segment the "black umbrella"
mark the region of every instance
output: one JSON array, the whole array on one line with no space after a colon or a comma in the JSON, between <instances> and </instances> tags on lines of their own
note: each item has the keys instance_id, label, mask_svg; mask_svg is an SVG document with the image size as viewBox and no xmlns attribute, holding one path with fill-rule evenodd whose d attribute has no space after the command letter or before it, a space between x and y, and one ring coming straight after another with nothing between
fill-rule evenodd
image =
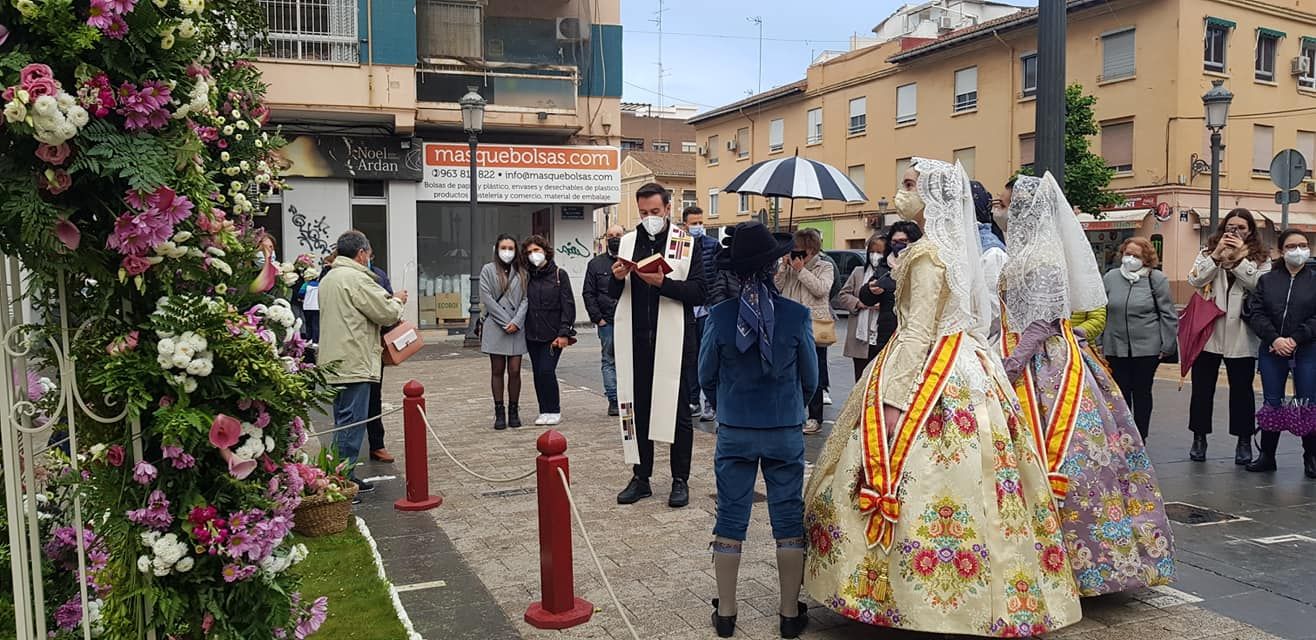
<instances>
[{"instance_id":1,"label":"black umbrella","mask_svg":"<svg viewBox=\"0 0 1316 640\"><path fill-rule=\"evenodd\" d=\"M747 193L770 197L785 197L793 200L788 226L793 225L793 205L795 199L827 200L851 203L863 203L868 200L862 189L844 173L828 164L795 156L757 162L735 177L723 190L729 193Z\"/></svg>"}]
</instances>

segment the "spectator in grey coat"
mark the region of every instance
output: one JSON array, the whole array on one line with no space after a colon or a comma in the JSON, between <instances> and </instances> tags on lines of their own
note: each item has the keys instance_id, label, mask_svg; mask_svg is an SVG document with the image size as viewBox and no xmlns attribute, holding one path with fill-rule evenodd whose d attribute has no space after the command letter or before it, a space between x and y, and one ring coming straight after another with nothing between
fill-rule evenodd
<instances>
[{"instance_id":1,"label":"spectator in grey coat","mask_svg":"<svg viewBox=\"0 0 1316 640\"><path fill-rule=\"evenodd\" d=\"M1158 270L1159 259L1154 247L1147 238L1131 237L1121 246L1122 264L1105 275L1104 283L1108 299L1106 328L1102 335L1104 352L1110 364L1113 376L1133 414L1138 429L1143 439L1147 438L1152 408L1152 389L1155 373L1161 361L1172 358L1177 350L1177 312L1171 296L1168 278Z\"/></svg>"},{"instance_id":2,"label":"spectator in grey coat","mask_svg":"<svg viewBox=\"0 0 1316 640\"><path fill-rule=\"evenodd\" d=\"M504 233L497 238L494 250L494 260L481 268L479 293L485 316L481 328L481 351L489 355L491 363L491 388L495 406L494 430L521 427L518 405L521 387L521 366L524 354L528 351L524 330L528 308L528 299L526 295L526 278L515 237ZM506 386L508 404L504 405L504 390Z\"/></svg>"}]
</instances>

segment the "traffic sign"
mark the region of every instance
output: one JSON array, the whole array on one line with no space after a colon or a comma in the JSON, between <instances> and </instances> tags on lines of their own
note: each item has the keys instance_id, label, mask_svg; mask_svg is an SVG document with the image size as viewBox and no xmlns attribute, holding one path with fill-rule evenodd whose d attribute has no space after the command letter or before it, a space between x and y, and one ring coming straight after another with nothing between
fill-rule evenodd
<instances>
[{"instance_id":1,"label":"traffic sign","mask_svg":"<svg viewBox=\"0 0 1316 640\"><path fill-rule=\"evenodd\" d=\"M1284 205L1296 203L1300 202L1302 197L1300 192L1297 190L1290 190L1288 191L1280 191L1275 194L1275 200L1276 204Z\"/></svg>"},{"instance_id":2,"label":"traffic sign","mask_svg":"<svg viewBox=\"0 0 1316 640\"><path fill-rule=\"evenodd\" d=\"M1306 176L1307 168L1307 161L1300 152L1294 149L1286 149L1279 152L1272 161L1270 168L1270 176L1272 181L1279 189L1290 190L1300 185Z\"/></svg>"}]
</instances>

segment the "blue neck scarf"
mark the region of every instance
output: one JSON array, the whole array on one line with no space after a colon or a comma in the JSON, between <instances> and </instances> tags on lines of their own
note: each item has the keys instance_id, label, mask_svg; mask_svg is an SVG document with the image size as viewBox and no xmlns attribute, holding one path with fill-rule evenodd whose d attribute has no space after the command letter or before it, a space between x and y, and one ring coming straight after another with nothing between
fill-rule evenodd
<instances>
[{"instance_id":1,"label":"blue neck scarf","mask_svg":"<svg viewBox=\"0 0 1316 640\"><path fill-rule=\"evenodd\" d=\"M757 274L741 280L737 325L736 346L741 353L745 353L752 345L758 344L764 372L772 370L772 341L775 325L775 314L774 289L762 274Z\"/></svg>"},{"instance_id":2,"label":"blue neck scarf","mask_svg":"<svg viewBox=\"0 0 1316 640\"><path fill-rule=\"evenodd\" d=\"M992 232L992 224L978 223L981 247L984 252L992 248L998 248L1005 252L1006 249L1004 243Z\"/></svg>"}]
</instances>

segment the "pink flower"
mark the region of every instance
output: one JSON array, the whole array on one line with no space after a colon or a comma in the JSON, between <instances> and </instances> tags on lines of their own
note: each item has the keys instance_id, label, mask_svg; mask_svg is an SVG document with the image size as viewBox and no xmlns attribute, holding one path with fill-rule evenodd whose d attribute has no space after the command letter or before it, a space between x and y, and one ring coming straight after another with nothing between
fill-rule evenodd
<instances>
[{"instance_id":1,"label":"pink flower","mask_svg":"<svg viewBox=\"0 0 1316 640\"><path fill-rule=\"evenodd\" d=\"M187 197L178 195L174 190L162 186L152 193L148 200L151 207L161 219L175 225L191 216L194 205Z\"/></svg>"},{"instance_id":2,"label":"pink flower","mask_svg":"<svg viewBox=\"0 0 1316 640\"><path fill-rule=\"evenodd\" d=\"M120 15L124 15L132 12L135 7L136 0L105 0L105 5L115 13Z\"/></svg>"},{"instance_id":3,"label":"pink flower","mask_svg":"<svg viewBox=\"0 0 1316 640\"><path fill-rule=\"evenodd\" d=\"M63 243L65 247L71 251L76 251L80 244L80 230L75 224L66 218L62 218L57 221L54 230L56 237Z\"/></svg>"},{"instance_id":4,"label":"pink flower","mask_svg":"<svg viewBox=\"0 0 1316 640\"><path fill-rule=\"evenodd\" d=\"M129 520L135 523L157 531L165 531L172 525L174 518L169 511L170 503L162 491L157 489L152 491L148 498L148 503L146 507L130 511L126 515Z\"/></svg>"},{"instance_id":5,"label":"pink flower","mask_svg":"<svg viewBox=\"0 0 1316 640\"><path fill-rule=\"evenodd\" d=\"M134 350L138 345L140 335L138 331L133 331L124 336L114 339L107 347L107 352L111 355L117 355Z\"/></svg>"},{"instance_id":6,"label":"pink flower","mask_svg":"<svg viewBox=\"0 0 1316 640\"><path fill-rule=\"evenodd\" d=\"M258 463L254 460L241 459L228 448L222 448L220 450L221 456L227 461L229 473L239 480L245 480L256 468Z\"/></svg>"},{"instance_id":7,"label":"pink flower","mask_svg":"<svg viewBox=\"0 0 1316 640\"><path fill-rule=\"evenodd\" d=\"M107 462L113 467L117 468L123 465L125 457L125 449L120 445L116 444L110 446L107 450Z\"/></svg>"},{"instance_id":8,"label":"pink flower","mask_svg":"<svg viewBox=\"0 0 1316 640\"><path fill-rule=\"evenodd\" d=\"M38 175L38 183L40 187L53 195L58 195L68 190L72 185L72 179L70 175L62 169L48 169Z\"/></svg>"},{"instance_id":9,"label":"pink flower","mask_svg":"<svg viewBox=\"0 0 1316 640\"><path fill-rule=\"evenodd\" d=\"M43 161L49 164L57 166L62 166L67 160L71 153L71 149L67 143L63 143L54 146L42 143L38 145L35 155Z\"/></svg>"},{"instance_id":10,"label":"pink flower","mask_svg":"<svg viewBox=\"0 0 1316 640\"><path fill-rule=\"evenodd\" d=\"M171 96L169 87L156 79L143 82L140 88L130 82L124 82L118 90L119 104L118 113L125 118L125 126L126 130L153 129L161 129L169 123L169 113L168 108Z\"/></svg>"},{"instance_id":11,"label":"pink flower","mask_svg":"<svg viewBox=\"0 0 1316 640\"><path fill-rule=\"evenodd\" d=\"M189 454L183 451L182 447L175 445L167 445L162 448L164 458L172 460L175 469L181 470L193 467L195 464L195 458Z\"/></svg>"},{"instance_id":12,"label":"pink flower","mask_svg":"<svg viewBox=\"0 0 1316 640\"><path fill-rule=\"evenodd\" d=\"M135 277L144 273L149 270L152 265L150 261L140 256L130 255L124 257L121 262L121 269L130 277Z\"/></svg>"},{"instance_id":13,"label":"pink flower","mask_svg":"<svg viewBox=\"0 0 1316 640\"><path fill-rule=\"evenodd\" d=\"M314 601L312 605L306 613L306 617L297 624L294 635L297 640L303 640L318 631L325 621L327 617L327 608L328 600L326 596L321 596Z\"/></svg>"},{"instance_id":14,"label":"pink flower","mask_svg":"<svg viewBox=\"0 0 1316 640\"><path fill-rule=\"evenodd\" d=\"M255 294L264 293L269 291L274 287L279 271L272 260L265 260L262 270L249 286L249 292Z\"/></svg>"},{"instance_id":15,"label":"pink flower","mask_svg":"<svg viewBox=\"0 0 1316 640\"><path fill-rule=\"evenodd\" d=\"M23 88L29 93L30 100L34 101L38 98L45 96L57 97L60 89L59 84L53 78L46 77L34 79L26 84Z\"/></svg>"},{"instance_id":16,"label":"pink flower","mask_svg":"<svg viewBox=\"0 0 1316 640\"><path fill-rule=\"evenodd\" d=\"M112 23L112 19L117 15L105 0L91 0L86 24L90 26L104 31Z\"/></svg>"},{"instance_id":17,"label":"pink flower","mask_svg":"<svg viewBox=\"0 0 1316 640\"><path fill-rule=\"evenodd\" d=\"M208 633L214 625L214 617L210 612L206 612L203 617L201 626L203 633Z\"/></svg>"},{"instance_id":18,"label":"pink flower","mask_svg":"<svg viewBox=\"0 0 1316 640\"><path fill-rule=\"evenodd\" d=\"M144 486L149 484L158 477L158 470L151 464L143 460L138 462L134 467L133 474L133 479L139 484Z\"/></svg>"},{"instance_id":19,"label":"pink flower","mask_svg":"<svg viewBox=\"0 0 1316 640\"><path fill-rule=\"evenodd\" d=\"M233 417L223 414L217 414L212 422L209 438L211 445L221 449L226 449L236 445L240 437L241 431L241 423Z\"/></svg>"},{"instance_id":20,"label":"pink flower","mask_svg":"<svg viewBox=\"0 0 1316 640\"><path fill-rule=\"evenodd\" d=\"M3 46L7 40L10 32L6 26L0 23L0 46Z\"/></svg>"},{"instance_id":21,"label":"pink flower","mask_svg":"<svg viewBox=\"0 0 1316 640\"><path fill-rule=\"evenodd\" d=\"M123 40L126 36L128 32L128 26L125 20L120 16L114 16L110 25L104 30L104 34L108 37L115 40Z\"/></svg>"},{"instance_id":22,"label":"pink flower","mask_svg":"<svg viewBox=\"0 0 1316 640\"><path fill-rule=\"evenodd\" d=\"M31 63L24 67L20 72L20 84L25 90L29 87L31 82L40 79L49 79L53 78L53 72L49 66L41 63Z\"/></svg>"}]
</instances>

